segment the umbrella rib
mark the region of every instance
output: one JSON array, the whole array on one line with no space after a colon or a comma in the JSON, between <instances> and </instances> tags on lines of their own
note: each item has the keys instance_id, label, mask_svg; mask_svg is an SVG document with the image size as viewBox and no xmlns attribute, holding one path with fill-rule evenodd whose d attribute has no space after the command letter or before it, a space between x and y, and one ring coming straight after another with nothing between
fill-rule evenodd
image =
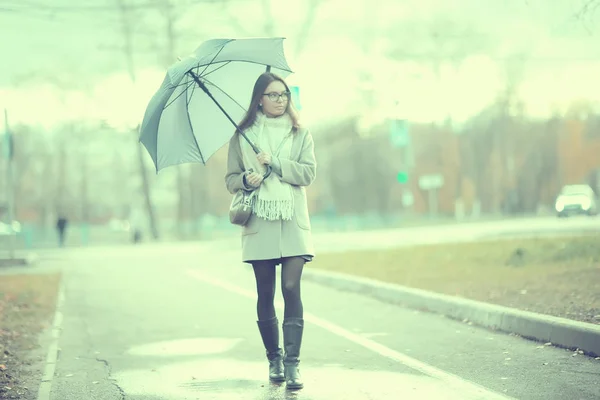
<instances>
[{"instance_id":1,"label":"umbrella rib","mask_svg":"<svg viewBox=\"0 0 600 400\"><path fill-rule=\"evenodd\" d=\"M191 92L190 96L186 96L186 104L189 108L189 106L191 99L192 98L197 85L192 85L192 94ZM191 86L187 85L189 86L186 89L186 93L189 88Z\"/></svg>"},{"instance_id":2,"label":"umbrella rib","mask_svg":"<svg viewBox=\"0 0 600 400\"><path fill-rule=\"evenodd\" d=\"M183 90L171 101L166 105L162 108L165 109L169 106L185 93L187 93L187 89L195 83L194 81L191 81L184 90ZM176 87L182 86L184 85L179 85Z\"/></svg>"},{"instance_id":3,"label":"umbrella rib","mask_svg":"<svg viewBox=\"0 0 600 400\"><path fill-rule=\"evenodd\" d=\"M201 160L204 165L206 165L203 154L197 141L197 139L193 131L193 129L191 129L191 134L195 144L200 156ZM189 107L186 107L186 114L190 128L192 125L191 119L189 113ZM186 96L186 101L189 106L189 102L188 99L191 99L193 92L192 93L189 97ZM186 87L185 92L187 94L188 89L189 91L189 87L190 86ZM195 90L196 85L195 84L192 90Z\"/></svg>"},{"instance_id":4,"label":"umbrella rib","mask_svg":"<svg viewBox=\"0 0 600 400\"><path fill-rule=\"evenodd\" d=\"M225 91L215 84L209 80L203 78L205 82L209 83L212 86L216 88L227 97L236 104L244 111L248 111L232 97Z\"/></svg>"},{"instance_id":5,"label":"umbrella rib","mask_svg":"<svg viewBox=\"0 0 600 400\"><path fill-rule=\"evenodd\" d=\"M206 65L203 71L203 72L198 74L199 76L203 76L202 75L210 65L212 65L217 56L219 55L227 44L232 42L234 40L232 39L223 44L213 57L211 61Z\"/></svg>"},{"instance_id":6,"label":"umbrella rib","mask_svg":"<svg viewBox=\"0 0 600 400\"><path fill-rule=\"evenodd\" d=\"M172 85L172 87L173 89L184 86L188 85L189 87L190 83L189 81L175 85Z\"/></svg>"},{"instance_id":7,"label":"umbrella rib","mask_svg":"<svg viewBox=\"0 0 600 400\"><path fill-rule=\"evenodd\" d=\"M263 62L252 61L243 59L233 59L231 60L227 60L219 61L219 63L230 63L232 62L247 63L264 66L267 67L275 67L272 65L270 65ZM277 69L291 73L293 73L293 71L288 67L288 68L284 68L280 66L275 66ZM212 64L204 65L203 66L207 67L211 65L215 65L216 63ZM194 67L197 69L201 68L202 66L198 65L200 66ZM215 71L212 71L205 75L208 75ZM201 77L203 75L197 74Z\"/></svg>"},{"instance_id":8,"label":"umbrella rib","mask_svg":"<svg viewBox=\"0 0 600 400\"><path fill-rule=\"evenodd\" d=\"M217 68L209 72L204 75L200 75L198 76L203 78L213 73L226 66L232 62L231 60L228 61L223 63Z\"/></svg>"}]
</instances>

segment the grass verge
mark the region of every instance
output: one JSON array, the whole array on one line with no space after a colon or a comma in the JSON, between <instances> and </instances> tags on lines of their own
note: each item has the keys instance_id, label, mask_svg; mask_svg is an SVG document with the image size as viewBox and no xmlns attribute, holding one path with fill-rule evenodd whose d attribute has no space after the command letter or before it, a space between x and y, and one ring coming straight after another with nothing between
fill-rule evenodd
<instances>
[{"instance_id":1,"label":"grass verge","mask_svg":"<svg viewBox=\"0 0 600 400\"><path fill-rule=\"evenodd\" d=\"M316 257L311 267L361 276L383 281L436 292L589 323L600 324L600 234L577 236L531 238L527 239L509 239L471 243L426 245L385 250L356 251L339 254L323 254Z\"/></svg>"},{"instance_id":2,"label":"grass verge","mask_svg":"<svg viewBox=\"0 0 600 400\"><path fill-rule=\"evenodd\" d=\"M39 343L40 333L51 325L55 309L60 278L59 274L42 275L25 274L21 275L0 275L0 399L35 399L41 375L39 369L45 358Z\"/></svg>"}]
</instances>

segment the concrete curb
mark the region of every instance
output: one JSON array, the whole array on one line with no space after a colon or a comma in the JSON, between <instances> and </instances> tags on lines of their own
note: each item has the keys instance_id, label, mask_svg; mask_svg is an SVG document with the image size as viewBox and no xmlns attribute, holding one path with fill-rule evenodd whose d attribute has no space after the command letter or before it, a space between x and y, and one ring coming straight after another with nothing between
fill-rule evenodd
<instances>
[{"instance_id":1,"label":"concrete curb","mask_svg":"<svg viewBox=\"0 0 600 400\"><path fill-rule=\"evenodd\" d=\"M509 333L517 334L525 338L543 342L550 342L554 345L570 349L579 349L591 356L600 357L600 326L556 317L539 314L457 297L387 283L371 279L353 276L348 274L321 271L310 268L305 268L303 278L316 283L341 290L363 294L388 303L402 305L411 308L441 314L451 318L463 321L467 320L476 325Z\"/></svg>"},{"instance_id":2,"label":"concrete curb","mask_svg":"<svg viewBox=\"0 0 600 400\"><path fill-rule=\"evenodd\" d=\"M36 253L28 253L27 255L10 258L0 257L0 267L6 267L25 266L32 265L38 262L39 258Z\"/></svg>"},{"instance_id":3,"label":"concrete curb","mask_svg":"<svg viewBox=\"0 0 600 400\"><path fill-rule=\"evenodd\" d=\"M64 283L61 279L51 334L52 340L49 346L44 370L38 391L37 400L50 400L51 396L51 391L56 367L60 353L59 342L62 330L62 325L63 317L62 310L65 299L65 288Z\"/></svg>"}]
</instances>

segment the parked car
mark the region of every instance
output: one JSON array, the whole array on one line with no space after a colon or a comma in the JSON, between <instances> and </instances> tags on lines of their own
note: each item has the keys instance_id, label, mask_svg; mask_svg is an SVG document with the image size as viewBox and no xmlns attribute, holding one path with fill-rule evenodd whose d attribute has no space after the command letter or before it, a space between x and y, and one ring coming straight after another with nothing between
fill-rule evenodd
<instances>
[{"instance_id":1,"label":"parked car","mask_svg":"<svg viewBox=\"0 0 600 400\"><path fill-rule=\"evenodd\" d=\"M21 232L21 224L17 221L13 221L12 226L4 222L0 221L0 236L6 236L15 235Z\"/></svg>"},{"instance_id":2,"label":"parked car","mask_svg":"<svg viewBox=\"0 0 600 400\"><path fill-rule=\"evenodd\" d=\"M583 214L592 216L597 214L597 199L595 193L589 185L582 184L578 185L567 185L563 187L556 200L555 207L558 217L567 217L571 215Z\"/></svg>"}]
</instances>

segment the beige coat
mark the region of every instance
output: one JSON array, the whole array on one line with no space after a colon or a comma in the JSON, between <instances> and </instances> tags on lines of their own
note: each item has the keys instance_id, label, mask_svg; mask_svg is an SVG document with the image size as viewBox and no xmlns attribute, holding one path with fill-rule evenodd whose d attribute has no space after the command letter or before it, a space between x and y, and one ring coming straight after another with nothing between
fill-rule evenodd
<instances>
[{"instance_id":1,"label":"beige coat","mask_svg":"<svg viewBox=\"0 0 600 400\"><path fill-rule=\"evenodd\" d=\"M272 165L273 173L283 182L290 184L293 188L295 208L294 217L290 220L284 220L270 221L259 218L253 214L246 226L242 227L242 261L277 259L293 256L314 256L314 249L307 203L306 188L314 181L316 174L316 163L313 138L309 131L301 128L293 136L290 160L280 159L274 159ZM239 139L240 135L236 132L229 143L226 179L227 190L232 194L244 187L243 180L244 167Z\"/></svg>"}]
</instances>

